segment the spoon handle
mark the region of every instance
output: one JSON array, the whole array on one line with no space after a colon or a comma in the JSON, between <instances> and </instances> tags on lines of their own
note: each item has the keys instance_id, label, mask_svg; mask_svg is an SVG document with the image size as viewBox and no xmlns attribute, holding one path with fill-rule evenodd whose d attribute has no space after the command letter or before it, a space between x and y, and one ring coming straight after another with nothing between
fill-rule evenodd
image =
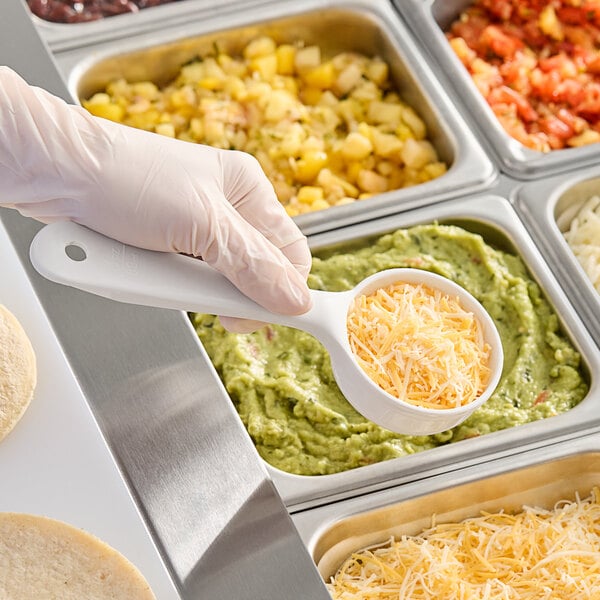
<instances>
[{"instance_id":1,"label":"spoon handle","mask_svg":"<svg viewBox=\"0 0 600 600\"><path fill-rule=\"evenodd\" d=\"M36 270L50 280L122 302L142 305L244 318L275 323L287 324L296 318L272 313L243 294L222 274L201 260L179 254L146 250L127 245L72 222L64 221L46 225L35 235L30 248L30 259Z\"/></svg>"}]
</instances>

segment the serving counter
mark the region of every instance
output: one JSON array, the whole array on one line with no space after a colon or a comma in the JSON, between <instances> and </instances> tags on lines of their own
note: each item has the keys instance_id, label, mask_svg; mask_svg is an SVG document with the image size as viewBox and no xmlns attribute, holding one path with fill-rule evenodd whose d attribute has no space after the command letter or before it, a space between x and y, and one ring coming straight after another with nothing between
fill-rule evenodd
<instances>
[{"instance_id":1,"label":"serving counter","mask_svg":"<svg viewBox=\"0 0 600 600\"><path fill-rule=\"evenodd\" d=\"M129 512L138 550L113 535L106 514L78 499L61 507L40 497L35 503L25 502L27 490L0 498L0 510L18 508L55 514L114 540L144 572L152 572L157 598L304 599L329 599L323 579L334 573L357 530L366 545L408 524L389 525L408 504L414 514L422 496L428 509L449 499L457 506L448 515L469 515L480 506L515 499L502 491L511 477L532 474L538 483L529 489L522 485L514 497L528 502L551 484L546 479L573 471L572 484L550 489L543 501L553 502L555 493L585 492L595 481L600 421L600 304L595 290L564 241L557 217L583 198L600 192L600 153L592 146L562 151L565 161L521 148L479 114L480 101L459 89L470 86L453 57L445 53L441 29L465 2L443 8L439 2L371 0L327 0L222 3L188 0L87 24L44 24L29 14L23 0L7 0L2 12L1 56L26 79L74 103L102 91L114 79L164 82L175 75L180 65L218 49L234 53L255 36L272 36L277 44L320 43L327 52L372 52L389 61L392 81L417 106L447 171L437 178L361 200L294 217L308 237L314 255L331 256L340 246L376 245L376 238L414 227L432 225L463 230L523 266L532 298L551 312L551 340L558 336L577 356L578 401L555 412L521 417L518 423L465 435L452 443L441 442L337 472L303 474L271 464L257 449L255 434L245 428L223 380L200 341L189 314L124 305L51 283L36 274L28 259L29 245L40 225L4 208L0 215L14 268L26 279L29 299L38 303L56 350L64 359L64 375L76 388L73 404L89 412L87 425L96 427L85 448L101 448L120 515ZM456 483L476 500L465 506L451 489ZM86 473L95 486L100 479L95 461ZM376 531L368 530L370 511L374 511ZM429 515L419 513L415 522L424 523ZM545 402L541 391L533 404Z\"/></svg>"},{"instance_id":2,"label":"serving counter","mask_svg":"<svg viewBox=\"0 0 600 600\"><path fill-rule=\"evenodd\" d=\"M174 311L140 310L100 299L48 282L35 273L29 261L29 245L40 225L4 208L0 217L18 258L1 256L26 275L48 323L45 335L55 336L67 363L60 366L66 379L72 373L82 396L70 399L76 411L90 409L101 432L100 440L87 439L70 449L74 455L87 456L101 442L112 457L106 476L119 493L106 485L102 502L108 510L102 515L94 504L77 494L63 503L55 498L63 490L61 478L51 481L55 489L40 493L36 502L24 500L38 489L36 485L24 486L23 479L42 478L41 465L24 456L19 460L23 473L19 488L3 488L0 510L31 510L88 528L97 536L114 541L134 563L144 559L146 577L155 579L158 599L240 598L262 600L289 597L323 600L329 598L316 569L264 467L231 405L215 392L215 377L180 313ZM39 85L66 99L70 99L46 45L40 39L21 0L10 0L3 5L0 54L4 63L15 68L29 83ZM87 465L89 480L95 480L94 493L106 468L97 458ZM61 387L57 386L46 401L61 403ZM137 537L137 545L121 543L127 534ZM156 551L164 563L162 575L158 570ZM113 534L118 521L125 536ZM85 486L87 482L79 479L70 486ZM24 435L28 422L19 424ZM131 498L137 507L132 515ZM77 502L77 510L66 510ZM127 514L132 523L122 522ZM143 536L145 527L152 537Z\"/></svg>"}]
</instances>

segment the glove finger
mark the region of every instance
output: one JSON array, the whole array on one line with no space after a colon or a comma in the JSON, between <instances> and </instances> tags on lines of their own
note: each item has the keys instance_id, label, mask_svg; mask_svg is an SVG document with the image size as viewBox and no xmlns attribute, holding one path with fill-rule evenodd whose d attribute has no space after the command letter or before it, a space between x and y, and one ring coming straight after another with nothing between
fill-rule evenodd
<instances>
[{"instance_id":1,"label":"glove finger","mask_svg":"<svg viewBox=\"0 0 600 600\"><path fill-rule=\"evenodd\" d=\"M260 232L274 245L279 248L305 278L310 270L312 259L305 237L278 200L273 187L255 158L246 153L229 151L222 154L221 159L224 177L224 195L244 219Z\"/></svg>"},{"instance_id":2,"label":"glove finger","mask_svg":"<svg viewBox=\"0 0 600 600\"><path fill-rule=\"evenodd\" d=\"M300 274L283 253L249 223L223 198L220 204L215 197L212 204L220 209L213 212L198 252L206 262L220 271L246 295L271 311L283 314L301 314L310 308L311 298L304 276ZM206 218L205 214L198 217Z\"/></svg>"}]
</instances>

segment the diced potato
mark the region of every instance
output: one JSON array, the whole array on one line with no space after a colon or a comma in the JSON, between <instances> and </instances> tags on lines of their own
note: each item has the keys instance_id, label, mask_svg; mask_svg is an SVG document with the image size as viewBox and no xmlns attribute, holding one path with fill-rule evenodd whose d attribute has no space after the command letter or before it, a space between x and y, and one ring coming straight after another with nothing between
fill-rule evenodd
<instances>
[{"instance_id":1,"label":"diced potato","mask_svg":"<svg viewBox=\"0 0 600 600\"><path fill-rule=\"evenodd\" d=\"M359 172L357 179L357 185L363 192L376 193L382 193L388 190L388 182L387 178L371 170L363 169Z\"/></svg>"},{"instance_id":2,"label":"diced potato","mask_svg":"<svg viewBox=\"0 0 600 600\"><path fill-rule=\"evenodd\" d=\"M381 160L376 164L375 168L376 172L383 176L387 178L391 175L395 168L393 164L389 161Z\"/></svg>"},{"instance_id":3,"label":"diced potato","mask_svg":"<svg viewBox=\"0 0 600 600\"><path fill-rule=\"evenodd\" d=\"M182 84L188 84L195 83L201 79L205 76L205 68L203 62L198 61L185 65L181 68L180 73L178 79Z\"/></svg>"},{"instance_id":4,"label":"diced potato","mask_svg":"<svg viewBox=\"0 0 600 600\"><path fill-rule=\"evenodd\" d=\"M221 146L225 136L225 127L223 122L217 121L210 119L204 118L203 124L204 128L204 136L207 142L207 143Z\"/></svg>"},{"instance_id":5,"label":"diced potato","mask_svg":"<svg viewBox=\"0 0 600 600\"><path fill-rule=\"evenodd\" d=\"M306 132L302 126L298 123L292 123L288 129L285 136L281 141L279 145L283 154L289 157L297 156L300 153L302 144L306 138Z\"/></svg>"},{"instance_id":6,"label":"diced potato","mask_svg":"<svg viewBox=\"0 0 600 600\"><path fill-rule=\"evenodd\" d=\"M444 162L437 161L428 164L420 170L419 174L422 182L428 181L439 177L447 172L447 168Z\"/></svg>"},{"instance_id":7,"label":"diced potato","mask_svg":"<svg viewBox=\"0 0 600 600\"><path fill-rule=\"evenodd\" d=\"M404 105L402 108L401 119L410 129L417 140L424 140L427 134L427 129L424 122L411 107Z\"/></svg>"},{"instance_id":8,"label":"diced potato","mask_svg":"<svg viewBox=\"0 0 600 600\"><path fill-rule=\"evenodd\" d=\"M330 207L329 203L324 199L318 199L311 204L311 210L313 211L322 210L326 209Z\"/></svg>"},{"instance_id":9,"label":"diced potato","mask_svg":"<svg viewBox=\"0 0 600 600\"><path fill-rule=\"evenodd\" d=\"M306 137L301 146L301 152L303 156L307 154L313 153L324 152L325 146L323 139L314 135L309 135L311 136Z\"/></svg>"},{"instance_id":10,"label":"diced potato","mask_svg":"<svg viewBox=\"0 0 600 600\"><path fill-rule=\"evenodd\" d=\"M193 89L189 86L185 86L175 90L174 90L169 99L172 107L177 109L186 106L192 106L196 105L196 96Z\"/></svg>"},{"instance_id":11,"label":"diced potato","mask_svg":"<svg viewBox=\"0 0 600 600\"><path fill-rule=\"evenodd\" d=\"M381 101L375 101L369 104L367 115L369 122L377 124L385 123L394 126L401 122L403 113L403 106L400 104Z\"/></svg>"},{"instance_id":12,"label":"diced potato","mask_svg":"<svg viewBox=\"0 0 600 600\"><path fill-rule=\"evenodd\" d=\"M401 153L402 159L404 163L408 168L417 169L421 169L427 164L437 160L437 154L434 147L427 140L419 140L407 139L404 143Z\"/></svg>"},{"instance_id":13,"label":"diced potato","mask_svg":"<svg viewBox=\"0 0 600 600\"><path fill-rule=\"evenodd\" d=\"M255 39L246 45L243 51L243 54L246 59L252 59L267 55L274 54L276 49L276 45L273 39L267 36L263 36Z\"/></svg>"},{"instance_id":14,"label":"diced potato","mask_svg":"<svg viewBox=\"0 0 600 600\"><path fill-rule=\"evenodd\" d=\"M405 123L401 123L394 129L394 133L400 140L404 141L408 139L414 139L415 136L411 129Z\"/></svg>"},{"instance_id":15,"label":"diced potato","mask_svg":"<svg viewBox=\"0 0 600 600\"><path fill-rule=\"evenodd\" d=\"M242 78L247 75L247 71L248 71L246 63L241 60L237 60L228 55L224 54L219 54L217 61L219 65L225 74L231 76Z\"/></svg>"},{"instance_id":16,"label":"diced potato","mask_svg":"<svg viewBox=\"0 0 600 600\"><path fill-rule=\"evenodd\" d=\"M155 126L155 132L161 135L174 138L175 136L175 126L171 123L160 123Z\"/></svg>"},{"instance_id":17,"label":"diced potato","mask_svg":"<svg viewBox=\"0 0 600 600\"><path fill-rule=\"evenodd\" d=\"M132 91L135 96L140 96L148 100L153 100L157 98L159 94L158 88L153 82L146 81L142 82L137 82L132 85Z\"/></svg>"},{"instance_id":18,"label":"diced potato","mask_svg":"<svg viewBox=\"0 0 600 600\"><path fill-rule=\"evenodd\" d=\"M373 128L372 135L372 139L374 150L377 155L385 158L392 157L399 157L405 143L395 135L381 132L375 128Z\"/></svg>"},{"instance_id":19,"label":"diced potato","mask_svg":"<svg viewBox=\"0 0 600 600\"><path fill-rule=\"evenodd\" d=\"M145 98L141 97L137 97L131 104L126 107L126 112L131 115L132 114L138 114L143 113L151 109L151 104L149 100Z\"/></svg>"},{"instance_id":20,"label":"diced potato","mask_svg":"<svg viewBox=\"0 0 600 600\"><path fill-rule=\"evenodd\" d=\"M321 92L318 102L319 105L329 107L333 109L336 109L339 101L337 97L329 90L325 90Z\"/></svg>"},{"instance_id":21,"label":"diced potato","mask_svg":"<svg viewBox=\"0 0 600 600\"><path fill-rule=\"evenodd\" d=\"M251 80L246 82L246 100L248 101L260 99L267 99L270 94L272 89L268 82L262 81Z\"/></svg>"},{"instance_id":22,"label":"diced potato","mask_svg":"<svg viewBox=\"0 0 600 600\"><path fill-rule=\"evenodd\" d=\"M301 73L311 69L315 68L321 64L321 55L320 48L314 45L298 49L294 59L294 65L296 70Z\"/></svg>"},{"instance_id":23,"label":"diced potato","mask_svg":"<svg viewBox=\"0 0 600 600\"><path fill-rule=\"evenodd\" d=\"M256 57L252 59L249 64L251 71L258 73L264 81L271 81L277 72L277 58L274 53Z\"/></svg>"},{"instance_id":24,"label":"diced potato","mask_svg":"<svg viewBox=\"0 0 600 600\"><path fill-rule=\"evenodd\" d=\"M291 94L285 90L272 90L269 96L268 95L264 111L264 118L268 121L279 121L289 116L296 107L297 102Z\"/></svg>"},{"instance_id":25,"label":"diced potato","mask_svg":"<svg viewBox=\"0 0 600 600\"><path fill-rule=\"evenodd\" d=\"M389 72L389 69L387 63L380 59L375 59L370 61L367 67L366 73L367 77L377 85L383 87L387 80Z\"/></svg>"},{"instance_id":26,"label":"diced potato","mask_svg":"<svg viewBox=\"0 0 600 600\"><path fill-rule=\"evenodd\" d=\"M296 79L292 77L288 76L276 75L272 82L273 87L277 89L285 89L296 97L298 97L299 85Z\"/></svg>"},{"instance_id":27,"label":"diced potato","mask_svg":"<svg viewBox=\"0 0 600 600\"><path fill-rule=\"evenodd\" d=\"M297 198L298 202L306 204L312 204L317 201L323 200L324 196L324 192L321 187L313 186L302 186L298 191Z\"/></svg>"},{"instance_id":28,"label":"diced potato","mask_svg":"<svg viewBox=\"0 0 600 600\"><path fill-rule=\"evenodd\" d=\"M382 97L381 91L373 82L362 79L360 83L354 88L350 94L351 97L362 102L371 102L376 101Z\"/></svg>"},{"instance_id":29,"label":"diced potato","mask_svg":"<svg viewBox=\"0 0 600 600\"><path fill-rule=\"evenodd\" d=\"M337 196L338 199L345 196L349 196L355 198L359 195L359 190L352 184L340 177L332 173L330 169L324 167L319 173L317 180L317 184L327 191L333 196Z\"/></svg>"},{"instance_id":30,"label":"diced potato","mask_svg":"<svg viewBox=\"0 0 600 600\"><path fill-rule=\"evenodd\" d=\"M228 76L224 83L223 89L225 93L229 95L232 99L236 100L241 101L245 100L247 96L247 92L246 87L242 79L238 77L232 76Z\"/></svg>"},{"instance_id":31,"label":"diced potato","mask_svg":"<svg viewBox=\"0 0 600 600\"><path fill-rule=\"evenodd\" d=\"M350 161L361 160L367 157L373 151L373 146L370 140L359 132L351 132L346 138L341 150L343 157Z\"/></svg>"},{"instance_id":32,"label":"diced potato","mask_svg":"<svg viewBox=\"0 0 600 600\"><path fill-rule=\"evenodd\" d=\"M335 83L335 89L337 94L341 96L348 94L361 80L362 76L362 69L355 63L351 63L342 70L337 77Z\"/></svg>"}]
</instances>

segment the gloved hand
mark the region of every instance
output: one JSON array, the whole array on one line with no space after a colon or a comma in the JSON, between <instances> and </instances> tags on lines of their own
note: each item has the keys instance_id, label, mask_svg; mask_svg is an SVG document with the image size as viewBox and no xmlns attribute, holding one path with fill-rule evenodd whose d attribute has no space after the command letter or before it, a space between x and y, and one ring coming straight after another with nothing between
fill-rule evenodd
<instances>
[{"instance_id":1,"label":"gloved hand","mask_svg":"<svg viewBox=\"0 0 600 600\"><path fill-rule=\"evenodd\" d=\"M246 295L270 310L284 314L301 314L310 308L310 295L305 281L312 259L305 238L278 201L271 185L254 158L242 152L222 150L181 141L117 124L91 115L83 108L70 105L41 89L30 86L10 69L0 66L0 205L16 208L23 214L44 222L72 220L124 243L153 250L178 252L200 257L221 272ZM258 327L257 323L224 318L224 326L237 331L249 331Z\"/></svg>"}]
</instances>

